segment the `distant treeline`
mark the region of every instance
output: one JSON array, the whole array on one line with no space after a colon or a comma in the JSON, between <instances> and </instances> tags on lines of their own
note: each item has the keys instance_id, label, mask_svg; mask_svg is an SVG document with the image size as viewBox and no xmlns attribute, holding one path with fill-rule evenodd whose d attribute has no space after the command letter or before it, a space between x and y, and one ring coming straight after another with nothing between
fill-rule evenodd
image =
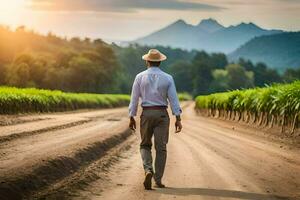
<instances>
[{"instance_id":1,"label":"distant treeline","mask_svg":"<svg viewBox=\"0 0 300 200\"><path fill-rule=\"evenodd\" d=\"M215 53L209 54L203 51L184 51L180 49L173 49L160 46L150 47L146 46L132 45L128 47L120 47L114 46L118 59L126 73L123 74L126 76L123 86L123 91L129 92L132 83L136 74L144 69L144 62L139 58L150 48L158 48L168 56L168 60L162 63L162 68L174 76L178 92L187 92L194 95L202 94L206 94L218 92L223 92L228 90L250 88L257 86L261 87L272 83L291 82L300 79L300 69L287 69L284 74L279 74L277 70L269 68L266 64L262 63L253 64L251 61L242 59L235 63L230 63L224 53Z\"/></svg>"},{"instance_id":2,"label":"distant treeline","mask_svg":"<svg viewBox=\"0 0 300 200\"><path fill-rule=\"evenodd\" d=\"M53 89L60 89L65 91L80 92L108 93L114 87L116 87L117 81L116 77L120 70L120 66L114 53L111 47L101 40L96 40L92 41L87 38L83 40L76 38L68 40L58 37L50 33L46 36L39 35L31 31L26 31L23 26L13 31L6 28L0 27L0 84L5 85L21 87L31 87Z\"/></svg>"},{"instance_id":3,"label":"distant treeline","mask_svg":"<svg viewBox=\"0 0 300 200\"><path fill-rule=\"evenodd\" d=\"M100 39L92 40L88 38L82 39L74 37L70 39L62 38L50 33L46 36L41 35L31 31L27 31L24 27L20 27L15 30L0 26L0 85L23 87L32 87L50 89L57 89L70 92L111 93L129 93L135 75L145 69L145 64L140 57L152 47L133 45L126 47L120 47L114 44L110 45L104 42ZM195 95L241 88L249 88L255 86L261 86L275 82L289 82L300 78L300 70L289 69L283 75L279 75L276 71L269 68L262 63L253 64L249 61L241 60L237 63L229 63L224 54L208 54L204 52L192 51L187 51L159 46L155 46L168 56L168 60L162 64L162 68L173 75L179 92L188 92Z\"/></svg>"}]
</instances>

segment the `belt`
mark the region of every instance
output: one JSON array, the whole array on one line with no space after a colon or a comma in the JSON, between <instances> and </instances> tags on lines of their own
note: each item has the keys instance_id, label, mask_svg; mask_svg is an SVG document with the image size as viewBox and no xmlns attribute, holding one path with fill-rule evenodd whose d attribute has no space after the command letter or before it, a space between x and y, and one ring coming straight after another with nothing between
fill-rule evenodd
<instances>
[{"instance_id":1,"label":"belt","mask_svg":"<svg viewBox=\"0 0 300 200\"><path fill-rule=\"evenodd\" d=\"M143 110L166 110L167 108L167 106L147 106L143 107Z\"/></svg>"}]
</instances>

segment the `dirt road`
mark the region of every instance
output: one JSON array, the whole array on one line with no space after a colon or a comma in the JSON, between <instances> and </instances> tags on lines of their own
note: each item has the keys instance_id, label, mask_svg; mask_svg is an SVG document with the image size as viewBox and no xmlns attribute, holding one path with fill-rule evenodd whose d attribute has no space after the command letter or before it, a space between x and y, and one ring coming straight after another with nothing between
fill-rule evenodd
<instances>
[{"instance_id":1,"label":"dirt road","mask_svg":"<svg viewBox=\"0 0 300 200\"><path fill-rule=\"evenodd\" d=\"M279 143L275 143L256 135L249 135L249 130L241 131L237 125L233 131L231 124L210 119L203 118L195 115L192 104L184 110L183 122L184 128L182 134L170 134L170 139L168 147L168 159L164 178L164 182L168 188L164 189L157 189L150 191L144 191L142 186L143 174L138 148L135 146L123 156L124 158L117 164L113 167L108 176L109 183L104 185L98 180L84 190L78 199L84 198L95 199L124 200L157 199L161 200L178 199L251 199L259 200L270 199L300 199L300 157L299 149L290 149L289 147ZM175 130L171 128L171 133Z\"/></svg>"},{"instance_id":2,"label":"dirt road","mask_svg":"<svg viewBox=\"0 0 300 200\"><path fill-rule=\"evenodd\" d=\"M165 175L163 180L168 188L145 191L142 186L143 173L138 146L138 135L128 134L127 125L126 108L87 112L81 112L68 114L44 115L35 118L29 117L10 121L18 123L14 125L0 127L0 183L1 181L0 196L12 199L29 198L63 199L67 198L78 199L120 199L124 200L159 199L253 199L257 200L270 199L300 199L300 153L299 148L293 148L288 145L270 140L265 137L259 137L260 133L254 133L255 129L247 129L240 125L197 116L193 109L193 104L189 104L184 110L183 121L184 128L181 134L172 134L174 130L172 125L168 149L168 158ZM23 192L25 196L17 194Z\"/></svg>"}]
</instances>

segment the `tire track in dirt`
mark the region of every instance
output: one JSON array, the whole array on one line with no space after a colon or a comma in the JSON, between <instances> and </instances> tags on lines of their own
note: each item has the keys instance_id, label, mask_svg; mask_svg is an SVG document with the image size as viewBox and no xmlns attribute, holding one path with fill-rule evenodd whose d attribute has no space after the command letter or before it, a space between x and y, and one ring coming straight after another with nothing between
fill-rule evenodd
<instances>
[{"instance_id":1,"label":"tire track in dirt","mask_svg":"<svg viewBox=\"0 0 300 200\"><path fill-rule=\"evenodd\" d=\"M126 109L122 108L115 108L113 109L108 109L89 111L75 111L62 113L42 114L37 114L30 116L11 116L9 117L0 115L1 121L7 118L14 118L14 120L20 122L12 125L0 126L0 144L11 140L32 135L63 129L71 127L98 120L111 120L115 117L119 118L120 116L124 117L127 113Z\"/></svg>"},{"instance_id":2,"label":"tire track in dirt","mask_svg":"<svg viewBox=\"0 0 300 200\"><path fill-rule=\"evenodd\" d=\"M136 137L130 136L128 138L119 144L118 144L105 153L100 159L94 160L96 161L91 163L86 167L82 167L77 171L71 175L61 181L56 182L56 183L51 185L43 190L38 192L32 196L33 198L44 199L66 199L73 198L79 195L77 191L83 190L91 184L96 181L107 181L107 174L111 169L111 167L121 159L123 153L129 151L132 146L136 141Z\"/></svg>"},{"instance_id":3,"label":"tire track in dirt","mask_svg":"<svg viewBox=\"0 0 300 200\"><path fill-rule=\"evenodd\" d=\"M47 132L59 130L68 128L80 125L86 123L93 121L91 120L79 120L81 121L77 121L60 125L48 127L43 128L31 131L28 131L13 133L6 136L0 136L0 144L3 143L8 142L15 139L19 139L25 137L39 134Z\"/></svg>"}]
</instances>

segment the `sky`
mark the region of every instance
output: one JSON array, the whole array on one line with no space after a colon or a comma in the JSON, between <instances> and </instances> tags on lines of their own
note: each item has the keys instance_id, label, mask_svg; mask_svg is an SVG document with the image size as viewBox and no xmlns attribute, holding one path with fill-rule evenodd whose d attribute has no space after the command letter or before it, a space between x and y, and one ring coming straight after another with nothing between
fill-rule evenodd
<instances>
[{"instance_id":1,"label":"sky","mask_svg":"<svg viewBox=\"0 0 300 200\"><path fill-rule=\"evenodd\" d=\"M191 24L198 24L202 19L213 18L225 26L236 25L242 22L252 22L262 27L269 29L281 29L289 31L300 31L300 0L0 0L1 4L0 9L0 24L9 26L13 28L23 25L40 33L44 34L51 32L61 36L72 37L74 36L96 38L100 38L113 41L125 41L132 40L146 35L160 29L177 20L182 19Z\"/></svg>"}]
</instances>

